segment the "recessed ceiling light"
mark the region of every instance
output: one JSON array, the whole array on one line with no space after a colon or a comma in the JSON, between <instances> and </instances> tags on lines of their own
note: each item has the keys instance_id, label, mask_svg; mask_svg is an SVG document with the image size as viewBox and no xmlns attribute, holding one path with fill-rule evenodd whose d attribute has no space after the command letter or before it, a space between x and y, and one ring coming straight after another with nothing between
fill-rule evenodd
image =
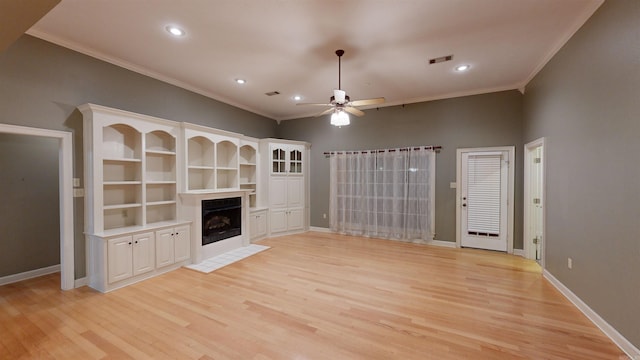
<instances>
[{"instance_id":1,"label":"recessed ceiling light","mask_svg":"<svg viewBox=\"0 0 640 360\"><path fill-rule=\"evenodd\" d=\"M170 25L165 28L167 32L168 32L172 35L178 37L184 36L185 35L185 31L177 26Z\"/></svg>"},{"instance_id":2,"label":"recessed ceiling light","mask_svg":"<svg viewBox=\"0 0 640 360\"><path fill-rule=\"evenodd\" d=\"M235 79L236 83L241 84L245 84L246 82L246 80L242 79Z\"/></svg>"},{"instance_id":3,"label":"recessed ceiling light","mask_svg":"<svg viewBox=\"0 0 640 360\"><path fill-rule=\"evenodd\" d=\"M292 98L296 101L299 101L303 98L299 95L296 95Z\"/></svg>"},{"instance_id":4,"label":"recessed ceiling light","mask_svg":"<svg viewBox=\"0 0 640 360\"><path fill-rule=\"evenodd\" d=\"M466 64L464 65L459 65L455 67L455 71L462 72L467 71L470 67L470 65L466 65Z\"/></svg>"}]
</instances>

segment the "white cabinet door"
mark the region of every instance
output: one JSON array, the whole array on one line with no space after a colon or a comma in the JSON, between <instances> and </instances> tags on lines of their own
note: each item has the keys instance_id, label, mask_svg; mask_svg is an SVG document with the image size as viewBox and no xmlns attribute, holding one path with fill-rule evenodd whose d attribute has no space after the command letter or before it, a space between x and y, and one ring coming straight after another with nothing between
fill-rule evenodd
<instances>
[{"instance_id":1,"label":"white cabinet door","mask_svg":"<svg viewBox=\"0 0 640 360\"><path fill-rule=\"evenodd\" d=\"M286 190L287 206L288 208L299 207L304 207L304 198L305 200L304 191L304 177L292 176L287 178L287 186Z\"/></svg>"},{"instance_id":2,"label":"white cabinet door","mask_svg":"<svg viewBox=\"0 0 640 360\"><path fill-rule=\"evenodd\" d=\"M267 235L267 215L266 211L258 215L256 236L259 237L263 237Z\"/></svg>"},{"instance_id":3,"label":"white cabinet door","mask_svg":"<svg viewBox=\"0 0 640 360\"><path fill-rule=\"evenodd\" d=\"M289 209L287 216L287 230L291 231L298 230L302 230L304 227L304 209L298 208L300 209Z\"/></svg>"},{"instance_id":4,"label":"white cabinet door","mask_svg":"<svg viewBox=\"0 0 640 360\"><path fill-rule=\"evenodd\" d=\"M250 239L260 238L266 236L267 232L267 218L266 211L259 211L251 214L250 219Z\"/></svg>"},{"instance_id":5,"label":"white cabinet door","mask_svg":"<svg viewBox=\"0 0 640 360\"><path fill-rule=\"evenodd\" d=\"M174 239L174 261L178 262L186 260L190 258L190 241L191 243L190 234L190 226L181 226L175 228Z\"/></svg>"},{"instance_id":6,"label":"white cabinet door","mask_svg":"<svg viewBox=\"0 0 640 360\"><path fill-rule=\"evenodd\" d=\"M173 229L166 229L162 230L156 231L156 264L157 268L173 264L174 262L175 251L174 246Z\"/></svg>"},{"instance_id":7,"label":"white cabinet door","mask_svg":"<svg viewBox=\"0 0 640 360\"><path fill-rule=\"evenodd\" d=\"M108 282L111 283L129 278L133 275L132 248L132 236L125 236L124 237L116 238L108 240L107 248L108 266Z\"/></svg>"},{"instance_id":8,"label":"white cabinet door","mask_svg":"<svg viewBox=\"0 0 640 360\"><path fill-rule=\"evenodd\" d=\"M274 210L270 212L270 229L272 234L287 231L287 210Z\"/></svg>"},{"instance_id":9,"label":"white cabinet door","mask_svg":"<svg viewBox=\"0 0 640 360\"><path fill-rule=\"evenodd\" d=\"M288 178L285 176L272 176L270 179L269 200L271 208L283 208L287 207L287 190Z\"/></svg>"},{"instance_id":10,"label":"white cabinet door","mask_svg":"<svg viewBox=\"0 0 640 360\"><path fill-rule=\"evenodd\" d=\"M133 249L132 247L133 255L133 275L136 275L148 272L153 270L155 261L154 250L155 248L154 233L148 233L133 235Z\"/></svg>"}]
</instances>

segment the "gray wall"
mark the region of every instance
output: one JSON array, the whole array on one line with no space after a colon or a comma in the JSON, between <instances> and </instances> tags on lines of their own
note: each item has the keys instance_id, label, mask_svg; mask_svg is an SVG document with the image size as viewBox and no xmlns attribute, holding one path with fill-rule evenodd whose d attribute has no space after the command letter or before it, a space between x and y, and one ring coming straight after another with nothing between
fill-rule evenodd
<instances>
[{"instance_id":1,"label":"gray wall","mask_svg":"<svg viewBox=\"0 0 640 360\"><path fill-rule=\"evenodd\" d=\"M547 165L546 268L637 347L640 347L640 221L640 167L637 162L640 151L640 0L616 0L606 2L534 79L527 87L524 104L525 123L524 142L546 136ZM567 257L573 258L573 270L567 268Z\"/></svg>"},{"instance_id":2,"label":"gray wall","mask_svg":"<svg viewBox=\"0 0 640 360\"><path fill-rule=\"evenodd\" d=\"M58 139L53 139L0 133L0 205L0 277L59 264L60 260L59 223L60 219L58 189Z\"/></svg>"},{"instance_id":3,"label":"gray wall","mask_svg":"<svg viewBox=\"0 0 640 360\"><path fill-rule=\"evenodd\" d=\"M82 117L76 106L88 102L168 119L193 123L241 133L259 138L276 136L276 122L272 120L219 102L191 92L26 35L0 54L0 123L67 131L73 132L74 150L74 177L83 178L82 131ZM76 279L85 276L85 252L83 230L83 200L79 198L74 201ZM59 247L59 236L52 236L50 241ZM19 223L27 228L29 219L18 219ZM21 163L29 166L28 162L16 159L16 163ZM8 241L2 236L0 242Z\"/></svg>"},{"instance_id":4,"label":"gray wall","mask_svg":"<svg viewBox=\"0 0 640 360\"><path fill-rule=\"evenodd\" d=\"M450 189L450 182L456 181L456 148L516 145L516 158L522 159L522 95L516 90L413 104L367 110L363 118L352 117L351 125L340 128L330 125L328 116L280 122L277 135L282 138L307 141L311 142L311 226L328 227L328 220L322 217L329 212L329 161L322 152L334 150L361 150L423 145L439 145L443 147L436 159L436 240L455 241L455 189ZM520 160L516 162L515 247L522 248L522 165Z\"/></svg>"}]
</instances>

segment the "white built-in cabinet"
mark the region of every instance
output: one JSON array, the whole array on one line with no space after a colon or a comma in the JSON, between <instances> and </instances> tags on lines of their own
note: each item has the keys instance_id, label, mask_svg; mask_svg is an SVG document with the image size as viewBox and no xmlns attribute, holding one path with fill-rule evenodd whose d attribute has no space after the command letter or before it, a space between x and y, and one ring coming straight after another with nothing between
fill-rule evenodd
<instances>
[{"instance_id":1,"label":"white built-in cabinet","mask_svg":"<svg viewBox=\"0 0 640 360\"><path fill-rule=\"evenodd\" d=\"M107 240L108 276L108 282L113 283L152 271L154 268L154 248L154 233L142 233L140 234L121 236Z\"/></svg>"},{"instance_id":2,"label":"white built-in cabinet","mask_svg":"<svg viewBox=\"0 0 640 360\"><path fill-rule=\"evenodd\" d=\"M268 223L267 221L268 217L266 209L260 209L251 212L249 218L250 237L251 241L255 241L263 238L267 236L268 232Z\"/></svg>"},{"instance_id":3,"label":"white built-in cabinet","mask_svg":"<svg viewBox=\"0 0 640 360\"><path fill-rule=\"evenodd\" d=\"M258 194L258 178L259 174L258 169L258 142L245 139L240 139L239 158L239 185L241 189L250 190L249 195L249 204L250 208L256 208L258 203L257 192Z\"/></svg>"},{"instance_id":4,"label":"white built-in cabinet","mask_svg":"<svg viewBox=\"0 0 640 360\"><path fill-rule=\"evenodd\" d=\"M189 226L178 226L180 227L162 229L155 232L155 241L156 247L155 266L159 268L181 262L190 258L190 230Z\"/></svg>"},{"instance_id":5,"label":"white built-in cabinet","mask_svg":"<svg viewBox=\"0 0 640 360\"><path fill-rule=\"evenodd\" d=\"M189 262L189 256L162 269L156 265L156 233L165 229L171 229L182 226L189 228L191 222L180 220L178 201L178 151L181 138L181 127L180 123L91 104L79 106L84 119L85 218L85 231L87 243L88 277L90 286L100 291L106 292L178 267ZM190 241L183 241L172 251L190 255Z\"/></svg>"},{"instance_id":6,"label":"white built-in cabinet","mask_svg":"<svg viewBox=\"0 0 640 360\"><path fill-rule=\"evenodd\" d=\"M241 188L250 181L249 177L252 165L255 173L257 145L243 145L239 135L219 130L196 125L183 123L185 140L186 168L186 192L221 191Z\"/></svg>"},{"instance_id":7,"label":"white built-in cabinet","mask_svg":"<svg viewBox=\"0 0 640 360\"><path fill-rule=\"evenodd\" d=\"M234 244L246 244L269 236L305 231L309 226L309 181L308 176L310 143L275 139L257 139L234 133L197 125L172 121L86 103L78 108L83 115L85 206L85 229L89 286L103 292L110 291L202 259L207 253L201 243L201 222L200 199L243 196L243 241L235 240Z\"/></svg>"},{"instance_id":8,"label":"white built-in cabinet","mask_svg":"<svg viewBox=\"0 0 640 360\"><path fill-rule=\"evenodd\" d=\"M265 174L262 179L267 186L267 200L269 227L269 235L277 235L305 231L309 227L308 194L309 180L307 174L309 154L309 144L302 142L272 139L263 139L261 143L261 152L268 154Z\"/></svg>"}]
</instances>

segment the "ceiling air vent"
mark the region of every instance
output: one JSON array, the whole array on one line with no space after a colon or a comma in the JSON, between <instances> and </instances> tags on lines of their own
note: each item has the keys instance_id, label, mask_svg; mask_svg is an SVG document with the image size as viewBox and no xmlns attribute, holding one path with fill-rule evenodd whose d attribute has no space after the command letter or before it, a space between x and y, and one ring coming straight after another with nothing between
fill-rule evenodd
<instances>
[{"instance_id":1,"label":"ceiling air vent","mask_svg":"<svg viewBox=\"0 0 640 360\"><path fill-rule=\"evenodd\" d=\"M453 55L447 55L449 56L444 56L436 58L430 59L429 62L430 65L433 64L449 61L450 61L453 59Z\"/></svg>"},{"instance_id":2,"label":"ceiling air vent","mask_svg":"<svg viewBox=\"0 0 640 360\"><path fill-rule=\"evenodd\" d=\"M278 95L281 93L278 91L271 91L273 92L269 92L265 93L265 95L270 96Z\"/></svg>"}]
</instances>

